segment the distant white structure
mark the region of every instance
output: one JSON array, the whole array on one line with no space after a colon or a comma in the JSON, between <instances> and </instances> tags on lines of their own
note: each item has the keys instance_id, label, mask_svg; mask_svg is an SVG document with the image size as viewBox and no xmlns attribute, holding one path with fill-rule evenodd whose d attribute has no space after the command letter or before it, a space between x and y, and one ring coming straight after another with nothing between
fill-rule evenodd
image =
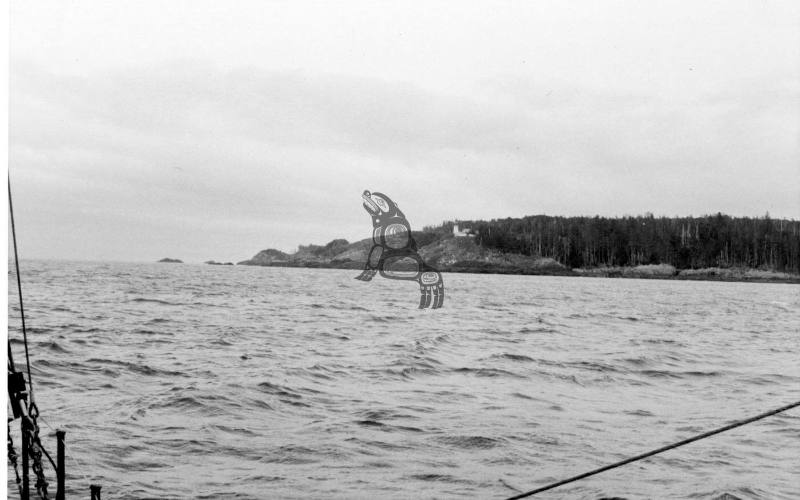
<instances>
[{"instance_id":1,"label":"distant white structure","mask_svg":"<svg viewBox=\"0 0 800 500\"><path fill-rule=\"evenodd\" d=\"M456 237L474 237L474 234L470 234L466 232L470 230L471 229L467 228L466 227L464 231L460 231L459 229L459 225L456 221L453 226L453 235Z\"/></svg>"}]
</instances>

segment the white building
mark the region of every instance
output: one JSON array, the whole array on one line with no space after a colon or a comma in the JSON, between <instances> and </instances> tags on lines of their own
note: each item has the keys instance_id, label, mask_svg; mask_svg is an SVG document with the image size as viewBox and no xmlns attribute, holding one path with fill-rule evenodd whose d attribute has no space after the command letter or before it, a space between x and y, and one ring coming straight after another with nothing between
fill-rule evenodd
<instances>
[{"instance_id":1,"label":"white building","mask_svg":"<svg viewBox=\"0 0 800 500\"><path fill-rule=\"evenodd\" d=\"M453 226L453 235L456 237L474 237L474 235L467 232L471 229L465 227L464 231L460 231L459 229L459 225L456 221Z\"/></svg>"}]
</instances>

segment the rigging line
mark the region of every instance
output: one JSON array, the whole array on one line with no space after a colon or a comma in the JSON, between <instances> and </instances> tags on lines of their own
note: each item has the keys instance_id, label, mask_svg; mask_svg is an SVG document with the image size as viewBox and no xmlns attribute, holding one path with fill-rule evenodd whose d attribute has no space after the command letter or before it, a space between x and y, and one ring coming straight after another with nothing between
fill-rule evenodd
<instances>
[{"instance_id":1,"label":"rigging line","mask_svg":"<svg viewBox=\"0 0 800 500\"><path fill-rule=\"evenodd\" d=\"M75 463L77 472L84 470L82 464L67 450L67 456ZM80 476L82 476L86 486L90 486L93 484L89 477L83 472L79 472Z\"/></svg>"},{"instance_id":2,"label":"rigging line","mask_svg":"<svg viewBox=\"0 0 800 500\"><path fill-rule=\"evenodd\" d=\"M10 339L8 342L8 367L10 371L16 371L15 364L13 358Z\"/></svg>"},{"instance_id":3,"label":"rigging line","mask_svg":"<svg viewBox=\"0 0 800 500\"><path fill-rule=\"evenodd\" d=\"M21 319L24 343L28 377L28 382L30 389L30 404L33 404L34 399L33 390L33 382L31 376L31 372L25 318L20 274L15 225L10 180L10 175L8 181L9 208L11 221L16 273L17 285L19 297ZM9 345L9 353L10 351L10 343Z\"/></svg>"},{"instance_id":4,"label":"rigging line","mask_svg":"<svg viewBox=\"0 0 800 500\"><path fill-rule=\"evenodd\" d=\"M791 409L800 406L800 401L795 402L773 410L742 420L738 421L717 429L712 430L692 437L615 463L566 479L523 493L508 498L507 500L515 500L523 498L561 486L636 461L700 440L753 422Z\"/></svg>"},{"instance_id":5,"label":"rigging line","mask_svg":"<svg viewBox=\"0 0 800 500\"><path fill-rule=\"evenodd\" d=\"M64 450L67 456L74 461L77 466L77 470L81 471L85 469L82 465L72 454L69 447L65 447ZM38 418L54 433L56 432L56 429L45 419L40 415ZM87 475L81 472L80 474L84 479L87 486L92 484Z\"/></svg>"}]
</instances>

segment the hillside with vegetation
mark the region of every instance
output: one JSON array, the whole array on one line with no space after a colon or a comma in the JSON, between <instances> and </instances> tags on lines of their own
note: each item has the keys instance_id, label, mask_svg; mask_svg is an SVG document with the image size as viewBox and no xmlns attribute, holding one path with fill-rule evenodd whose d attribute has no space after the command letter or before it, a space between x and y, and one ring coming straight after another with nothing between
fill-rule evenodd
<instances>
[{"instance_id":1,"label":"hillside with vegetation","mask_svg":"<svg viewBox=\"0 0 800 500\"><path fill-rule=\"evenodd\" d=\"M781 219L740 217L736 218L720 214L710 216L675 218L644 216L619 218L530 216L522 218L472 222L471 226L476 233L479 245L507 252L533 256L549 257L570 268L585 268L668 264L679 270L706 268L742 268L765 269L796 274L800 272L800 221Z\"/></svg>"},{"instance_id":2,"label":"hillside with vegetation","mask_svg":"<svg viewBox=\"0 0 800 500\"><path fill-rule=\"evenodd\" d=\"M460 221L460 230L466 229L469 236L453 235L453 221L413 232L421 258L441 271L454 272L596 276L655 278L779 281L800 282L800 221L782 219L735 217L718 214L712 216L671 218L647 216L613 218L599 217L564 217L543 215L490 220ZM264 250L239 265L342 268L361 269L372 245L370 238L353 243L337 238L326 245L301 245L297 252L289 254L272 249Z\"/></svg>"}]
</instances>

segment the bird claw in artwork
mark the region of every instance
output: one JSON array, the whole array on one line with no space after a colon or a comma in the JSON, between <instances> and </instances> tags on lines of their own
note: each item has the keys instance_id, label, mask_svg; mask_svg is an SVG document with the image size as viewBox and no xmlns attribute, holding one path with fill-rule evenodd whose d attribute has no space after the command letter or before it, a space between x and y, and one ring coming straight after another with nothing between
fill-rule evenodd
<instances>
[{"instance_id":1,"label":"bird claw in artwork","mask_svg":"<svg viewBox=\"0 0 800 500\"><path fill-rule=\"evenodd\" d=\"M441 282L433 286L425 285L420 285L420 299L419 308L421 309L429 307L432 309L437 309L443 306L444 298L444 287Z\"/></svg>"},{"instance_id":2,"label":"bird claw in artwork","mask_svg":"<svg viewBox=\"0 0 800 500\"><path fill-rule=\"evenodd\" d=\"M374 276L376 275L377 271L378 270L369 269L365 269L362 273L355 277L355 279L367 282L371 281Z\"/></svg>"}]
</instances>

